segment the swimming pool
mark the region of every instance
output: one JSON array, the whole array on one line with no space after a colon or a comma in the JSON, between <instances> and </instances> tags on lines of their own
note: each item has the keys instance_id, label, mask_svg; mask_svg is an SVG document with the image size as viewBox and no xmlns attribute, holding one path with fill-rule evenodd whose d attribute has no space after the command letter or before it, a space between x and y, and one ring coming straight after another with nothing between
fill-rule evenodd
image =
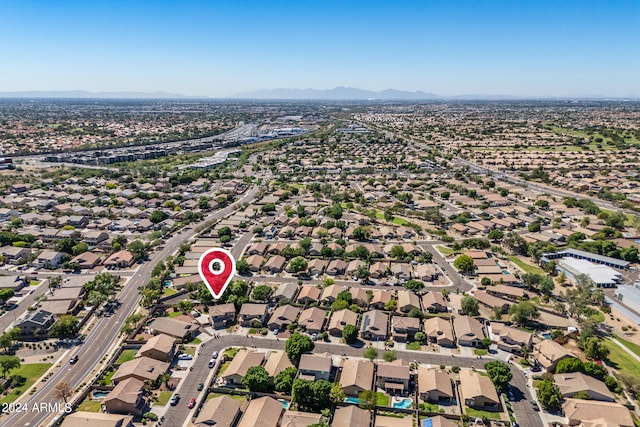
<instances>
[{"instance_id":1,"label":"swimming pool","mask_svg":"<svg viewBox=\"0 0 640 427\"><path fill-rule=\"evenodd\" d=\"M551 334L549 333L545 333L541 335L546 339L551 339Z\"/></svg>"},{"instance_id":2,"label":"swimming pool","mask_svg":"<svg viewBox=\"0 0 640 427\"><path fill-rule=\"evenodd\" d=\"M396 402L393 403L393 408L406 409L411 408L412 404L412 400L410 399L403 399L403 400Z\"/></svg>"},{"instance_id":3,"label":"swimming pool","mask_svg":"<svg viewBox=\"0 0 640 427\"><path fill-rule=\"evenodd\" d=\"M92 397L98 399L106 397L109 393L110 392L104 391L95 391L95 389L92 393Z\"/></svg>"},{"instance_id":4,"label":"swimming pool","mask_svg":"<svg viewBox=\"0 0 640 427\"><path fill-rule=\"evenodd\" d=\"M344 400L348 403L360 404L359 398L355 397L348 397Z\"/></svg>"},{"instance_id":5,"label":"swimming pool","mask_svg":"<svg viewBox=\"0 0 640 427\"><path fill-rule=\"evenodd\" d=\"M287 401L282 399L278 399L278 400L282 405L284 410L288 409L289 405L289 401L288 403Z\"/></svg>"}]
</instances>

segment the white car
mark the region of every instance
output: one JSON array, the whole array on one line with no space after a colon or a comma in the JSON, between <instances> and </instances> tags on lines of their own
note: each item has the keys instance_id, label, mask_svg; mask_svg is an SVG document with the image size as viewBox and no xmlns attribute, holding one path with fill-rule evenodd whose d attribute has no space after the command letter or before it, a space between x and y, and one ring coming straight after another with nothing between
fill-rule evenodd
<instances>
[{"instance_id":1,"label":"white car","mask_svg":"<svg viewBox=\"0 0 640 427\"><path fill-rule=\"evenodd\" d=\"M193 358L194 357L189 354L183 353L184 354L180 354L178 357L179 360L192 360Z\"/></svg>"}]
</instances>

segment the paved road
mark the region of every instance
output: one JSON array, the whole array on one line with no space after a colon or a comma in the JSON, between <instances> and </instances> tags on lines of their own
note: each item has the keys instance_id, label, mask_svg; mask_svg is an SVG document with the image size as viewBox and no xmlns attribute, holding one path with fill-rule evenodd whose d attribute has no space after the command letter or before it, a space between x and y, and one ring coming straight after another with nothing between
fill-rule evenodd
<instances>
[{"instance_id":1,"label":"paved road","mask_svg":"<svg viewBox=\"0 0 640 427\"><path fill-rule=\"evenodd\" d=\"M69 352L56 363L61 363L61 369L57 370L49 380L43 384L39 384L36 393L27 397L22 397L20 401L27 404L29 409L36 403L57 403L52 394L55 385L62 381L68 382L74 389L86 380L87 375L93 373L109 346L117 340L123 323L127 316L135 310L138 304L139 296L138 287L146 284L151 277L151 273L157 262L166 258L177 250L180 244L196 235L194 228L200 224L196 224L189 230L180 232L165 242L164 249L153 254L149 261L140 266L136 274L129 279L119 296L122 305L111 318L100 318L87 337L83 345ZM56 415L49 412L29 411L4 415L0 419L0 426L41 426L46 424L47 420ZM245 193L243 197L233 205L207 216L203 222L214 219L219 219L229 214L244 201L250 202L258 191L255 187ZM74 354L80 358L75 365L70 365L69 360Z\"/></svg>"},{"instance_id":2,"label":"paved road","mask_svg":"<svg viewBox=\"0 0 640 427\"><path fill-rule=\"evenodd\" d=\"M238 335L224 335L219 338L205 342L206 346L201 351L202 355L195 359L192 371L188 374L179 390L182 398L181 403L175 407L169 407L163 425L170 426L182 426L189 416L195 415L187 406L188 399L198 396L197 384L204 381L209 374L208 362L210 355L213 351L221 352L224 348L233 346L240 347L250 347L254 346L260 349L272 349L284 350L285 340L276 340L272 338L250 337ZM516 366L511 366L513 377L511 384L514 395L512 403L516 419L522 427L544 427L538 413L534 411L530 404L531 396L526 386L526 380L522 372ZM486 356L481 360L473 358L455 357L430 353L397 350L396 353L399 359L437 366L441 364L449 366L457 365L461 367L482 369L488 358ZM316 342L314 352L324 352L351 357L362 357L364 349L343 344Z\"/></svg>"}]
</instances>

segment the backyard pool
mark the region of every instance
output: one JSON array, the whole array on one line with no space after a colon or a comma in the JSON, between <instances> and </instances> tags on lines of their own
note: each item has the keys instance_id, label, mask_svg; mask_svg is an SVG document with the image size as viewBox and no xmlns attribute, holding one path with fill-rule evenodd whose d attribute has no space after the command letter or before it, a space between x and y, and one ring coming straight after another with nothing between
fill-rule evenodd
<instances>
[{"instance_id":1,"label":"backyard pool","mask_svg":"<svg viewBox=\"0 0 640 427\"><path fill-rule=\"evenodd\" d=\"M410 399L404 399L400 401L398 401L393 403L393 408L406 409L411 408L412 404L412 400Z\"/></svg>"},{"instance_id":2,"label":"backyard pool","mask_svg":"<svg viewBox=\"0 0 640 427\"><path fill-rule=\"evenodd\" d=\"M278 400L282 405L284 410L288 409L289 405L289 401L288 403L287 401L282 399L278 399Z\"/></svg>"},{"instance_id":3,"label":"backyard pool","mask_svg":"<svg viewBox=\"0 0 640 427\"><path fill-rule=\"evenodd\" d=\"M110 392L104 391L95 391L95 389L92 393L92 397L98 399L100 399L106 397L109 393Z\"/></svg>"},{"instance_id":4,"label":"backyard pool","mask_svg":"<svg viewBox=\"0 0 640 427\"><path fill-rule=\"evenodd\" d=\"M359 398L355 397L348 397L344 400L348 403L358 404L360 403Z\"/></svg>"},{"instance_id":5,"label":"backyard pool","mask_svg":"<svg viewBox=\"0 0 640 427\"><path fill-rule=\"evenodd\" d=\"M551 334L547 332L548 333L543 333L542 336L546 339L551 339Z\"/></svg>"}]
</instances>

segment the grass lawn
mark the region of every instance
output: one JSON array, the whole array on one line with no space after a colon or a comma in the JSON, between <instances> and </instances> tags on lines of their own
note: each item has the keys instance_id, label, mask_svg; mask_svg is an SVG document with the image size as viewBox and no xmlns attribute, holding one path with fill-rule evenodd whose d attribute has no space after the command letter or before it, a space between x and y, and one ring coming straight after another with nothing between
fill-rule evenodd
<instances>
[{"instance_id":1,"label":"grass lawn","mask_svg":"<svg viewBox=\"0 0 640 427\"><path fill-rule=\"evenodd\" d=\"M167 404L171 397L173 393L170 391L163 391L161 392L160 392L158 397L157 404L163 406Z\"/></svg>"},{"instance_id":2,"label":"grass lawn","mask_svg":"<svg viewBox=\"0 0 640 427\"><path fill-rule=\"evenodd\" d=\"M174 318L179 316L183 314L181 311L175 311L168 313L168 317L170 318Z\"/></svg>"},{"instance_id":3,"label":"grass lawn","mask_svg":"<svg viewBox=\"0 0 640 427\"><path fill-rule=\"evenodd\" d=\"M176 289L170 288L165 287L163 290L162 294L163 298L165 296L170 296L176 294L178 291Z\"/></svg>"},{"instance_id":4,"label":"grass lawn","mask_svg":"<svg viewBox=\"0 0 640 427\"><path fill-rule=\"evenodd\" d=\"M615 369L621 372L640 378L640 364L635 358L625 351L620 348L617 344L606 338L604 342L609 351L608 360L609 364Z\"/></svg>"},{"instance_id":5,"label":"grass lawn","mask_svg":"<svg viewBox=\"0 0 640 427\"><path fill-rule=\"evenodd\" d=\"M486 349L476 348L475 350L474 348L474 353L478 356L483 356L488 354L488 351Z\"/></svg>"},{"instance_id":6,"label":"grass lawn","mask_svg":"<svg viewBox=\"0 0 640 427\"><path fill-rule=\"evenodd\" d=\"M435 412L435 413L439 412L439 406L436 404L431 403L427 402L424 402L419 404L419 408L420 408L425 411L430 412Z\"/></svg>"},{"instance_id":7,"label":"grass lawn","mask_svg":"<svg viewBox=\"0 0 640 427\"><path fill-rule=\"evenodd\" d=\"M474 418L481 418L485 417L489 419L495 420L499 420L500 418L500 412L494 412L474 409L472 408L466 408L466 413L469 417Z\"/></svg>"},{"instance_id":8,"label":"grass lawn","mask_svg":"<svg viewBox=\"0 0 640 427\"><path fill-rule=\"evenodd\" d=\"M242 403L242 402L246 401L246 396L242 395L227 394L217 393L211 393L207 396L207 400L224 395L229 397Z\"/></svg>"},{"instance_id":9,"label":"grass lawn","mask_svg":"<svg viewBox=\"0 0 640 427\"><path fill-rule=\"evenodd\" d=\"M590 316L590 318L596 322L598 322L600 323L605 321L605 316L601 311L597 311L597 312Z\"/></svg>"},{"instance_id":10,"label":"grass lawn","mask_svg":"<svg viewBox=\"0 0 640 427\"><path fill-rule=\"evenodd\" d=\"M436 249L441 253L446 256L449 256L454 254L456 252L452 249L444 246L436 246Z\"/></svg>"},{"instance_id":11,"label":"grass lawn","mask_svg":"<svg viewBox=\"0 0 640 427\"><path fill-rule=\"evenodd\" d=\"M409 350L420 350L421 348L421 344L418 342L412 342L408 344L407 343L406 348Z\"/></svg>"},{"instance_id":12,"label":"grass lawn","mask_svg":"<svg viewBox=\"0 0 640 427\"><path fill-rule=\"evenodd\" d=\"M515 256L509 255L508 258L515 264L527 273L534 274L545 275L546 273L540 268L536 266L526 263L517 257Z\"/></svg>"},{"instance_id":13,"label":"grass lawn","mask_svg":"<svg viewBox=\"0 0 640 427\"><path fill-rule=\"evenodd\" d=\"M637 355L640 356L640 346L621 337L616 335L614 335L615 338L623 344L630 350Z\"/></svg>"},{"instance_id":14,"label":"grass lawn","mask_svg":"<svg viewBox=\"0 0 640 427\"><path fill-rule=\"evenodd\" d=\"M134 349L127 349L122 352L118 358L116 362L117 364L121 364L134 359L137 351Z\"/></svg>"},{"instance_id":15,"label":"grass lawn","mask_svg":"<svg viewBox=\"0 0 640 427\"><path fill-rule=\"evenodd\" d=\"M202 340L196 337L191 340L187 342L187 344L198 345L202 343Z\"/></svg>"},{"instance_id":16,"label":"grass lawn","mask_svg":"<svg viewBox=\"0 0 640 427\"><path fill-rule=\"evenodd\" d=\"M101 411L101 402L93 400L89 399L91 398L87 398L78 406L77 411L95 412L96 413Z\"/></svg>"},{"instance_id":17,"label":"grass lawn","mask_svg":"<svg viewBox=\"0 0 640 427\"><path fill-rule=\"evenodd\" d=\"M229 348L229 349L224 352L226 353L224 353L228 360L229 360L233 359L240 349L241 348Z\"/></svg>"},{"instance_id":18,"label":"grass lawn","mask_svg":"<svg viewBox=\"0 0 640 427\"><path fill-rule=\"evenodd\" d=\"M195 348L191 347L185 347L185 351L184 349L183 353L190 354L191 356L195 356Z\"/></svg>"},{"instance_id":19,"label":"grass lawn","mask_svg":"<svg viewBox=\"0 0 640 427\"><path fill-rule=\"evenodd\" d=\"M221 376L225 371L228 367L231 362L230 361L226 361L228 362L225 362L221 365L220 366L217 373L217 376Z\"/></svg>"},{"instance_id":20,"label":"grass lawn","mask_svg":"<svg viewBox=\"0 0 640 427\"><path fill-rule=\"evenodd\" d=\"M49 363L39 363L35 364L23 364L20 368L7 372L6 376L9 377L13 375L19 375L26 378L25 384L12 390L11 393L0 400L0 404L13 402L26 390L42 377L47 370L53 365Z\"/></svg>"},{"instance_id":21,"label":"grass lawn","mask_svg":"<svg viewBox=\"0 0 640 427\"><path fill-rule=\"evenodd\" d=\"M112 378L115 373L115 370L110 372L105 376L104 381L105 385L110 385L112 384L111 381Z\"/></svg>"},{"instance_id":22,"label":"grass lawn","mask_svg":"<svg viewBox=\"0 0 640 427\"><path fill-rule=\"evenodd\" d=\"M380 392L376 392L376 404L377 406L381 406L388 407L390 403L390 399L389 396L384 393Z\"/></svg>"},{"instance_id":23,"label":"grass lawn","mask_svg":"<svg viewBox=\"0 0 640 427\"><path fill-rule=\"evenodd\" d=\"M33 280L29 282L30 284L30 286L38 286L40 283L41 282L37 280Z\"/></svg>"}]
</instances>

